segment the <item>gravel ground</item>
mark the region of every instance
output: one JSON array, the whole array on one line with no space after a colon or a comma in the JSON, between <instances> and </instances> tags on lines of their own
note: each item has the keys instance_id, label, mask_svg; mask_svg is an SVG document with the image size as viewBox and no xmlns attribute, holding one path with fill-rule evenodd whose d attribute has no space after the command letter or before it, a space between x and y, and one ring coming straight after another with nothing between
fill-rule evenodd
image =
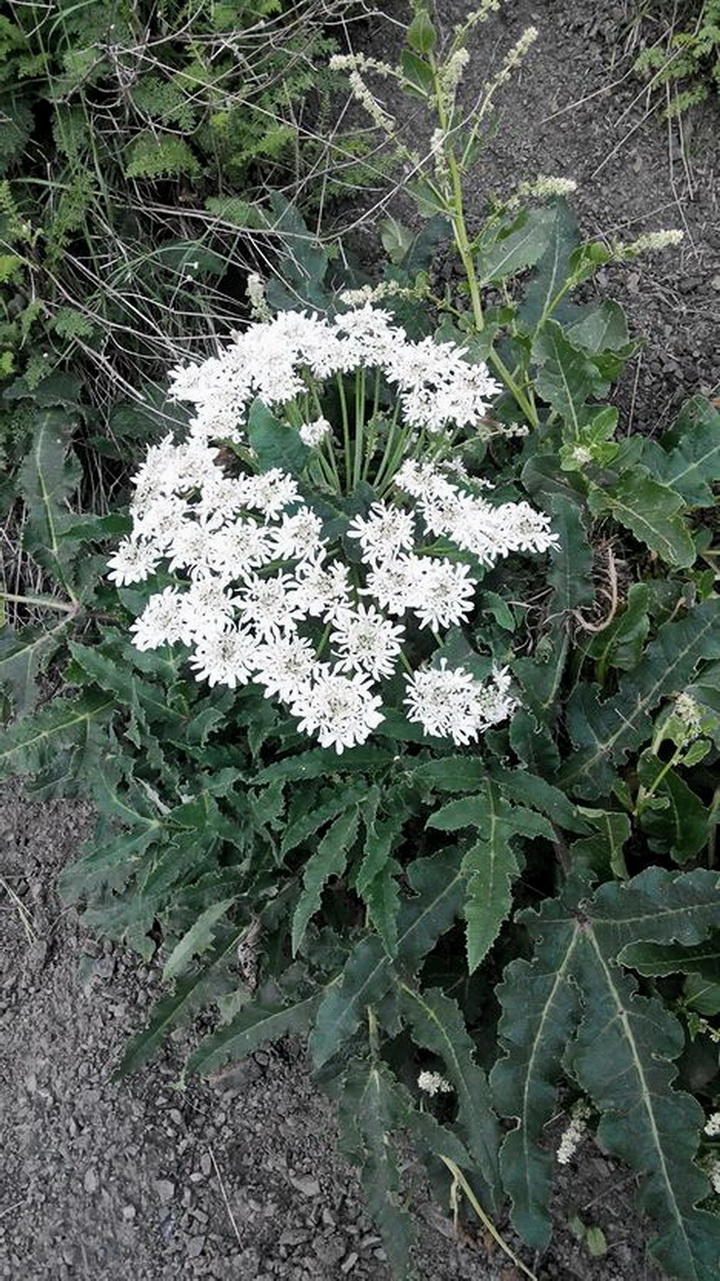
<instances>
[{"instance_id":1,"label":"gravel ground","mask_svg":"<svg viewBox=\"0 0 720 1281\"><path fill-rule=\"evenodd\" d=\"M175 1041L153 1066L120 1085L110 1081L112 1069L129 1034L139 1026L159 992L158 975L139 966L133 953L89 938L74 910L63 909L54 892L55 877L90 829L89 812L69 803L32 804L7 787L0 795L0 1259L0 1278L6 1281L163 1281L204 1277L235 1281L390 1281L379 1237L365 1214L355 1174L336 1153L332 1107L312 1086L302 1046L290 1040L271 1053L258 1053L213 1084L192 1081L184 1091L176 1088L186 1040ZM654 1281L655 1273L643 1264L643 1227L628 1205L631 1179L587 1142L563 1177L557 1203L558 1235L546 1257L536 1261L515 1241L514 1246L541 1281ZM519 1281L520 1273L471 1225L467 1245L456 1242L451 1222L420 1188L414 1196L419 1281ZM606 1257L593 1261L567 1228L568 1217L574 1213L605 1230L609 1248Z\"/></svg>"},{"instance_id":2,"label":"gravel ground","mask_svg":"<svg viewBox=\"0 0 720 1281\"><path fill-rule=\"evenodd\" d=\"M253 1281L389 1281L379 1240L364 1212L356 1177L335 1152L333 1111L311 1084L302 1048L290 1042L275 1052L256 1055L220 1082L177 1088L183 1044L173 1043L158 1062L128 1083L112 1084L110 1072L129 1033L136 1029L160 989L157 976L120 948L98 945L55 897L55 876L86 834L90 816L78 805L28 803L8 787L0 802L0 1276L17 1281L164 1281L200 1277ZM653 114L623 52L628 4L566 0L507 0L502 16L480 29L464 89L471 95L524 27L534 22L541 36L520 77L504 94L501 126L477 172L476 198L539 172L574 176L581 185L575 203L584 233L629 239L656 226L683 226L688 234L683 250L601 275L596 292L621 301L646 345L617 392L624 427L656 432L691 392L718 395L717 313L720 296L720 232L716 178L720 145L716 107L708 107L683 126L684 140ZM522 1256L542 1281L655 1281L656 1273L644 1263L645 1228L632 1209L633 1180L587 1142L561 1180L557 1201L557 1236L543 1260ZM520 1275L481 1233L467 1245L455 1242L450 1221L419 1192L413 1204L419 1232L418 1273L422 1281L514 1281ZM593 1260L566 1226L573 1212L604 1229L609 1251ZM366 30L367 50L388 56L393 31L378 24ZM440 6L448 28L467 10L452 0ZM404 11L390 3L389 18Z\"/></svg>"}]
</instances>

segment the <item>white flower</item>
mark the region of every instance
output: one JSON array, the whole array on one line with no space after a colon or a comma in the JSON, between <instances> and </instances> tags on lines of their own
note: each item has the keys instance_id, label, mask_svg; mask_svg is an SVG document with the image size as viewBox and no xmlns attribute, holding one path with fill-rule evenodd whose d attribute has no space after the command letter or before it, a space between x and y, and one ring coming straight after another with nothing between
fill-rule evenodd
<instances>
[{"instance_id":1,"label":"white flower","mask_svg":"<svg viewBox=\"0 0 720 1281\"><path fill-rule=\"evenodd\" d=\"M308 447L313 448L317 447L324 439L332 434L332 426L324 417L320 417L312 422L301 424L299 428L299 434L302 440Z\"/></svg>"},{"instance_id":2,"label":"white flower","mask_svg":"<svg viewBox=\"0 0 720 1281\"><path fill-rule=\"evenodd\" d=\"M231 627L226 630L216 632L199 640L190 661L191 666L196 669L198 679L207 680L210 685L222 684L232 688L246 683L252 679L257 651L257 641L249 631L235 627Z\"/></svg>"},{"instance_id":3,"label":"white flower","mask_svg":"<svg viewBox=\"0 0 720 1281\"><path fill-rule=\"evenodd\" d=\"M181 596L180 612L182 623L181 639L187 644L203 637L225 629L233 619L235 602L222 580L214 577L195 578Z\"/></svg>"},{"instance_id":4,"label":"white flower","mask_svg":"<svg viewBox=\"0 0 720 1281\"><path fill-rule=\"evenodd\" d=\"M357 673L348 676L332 670L324 663L318 669L312 683L299 692L292 704L291 710L300 720L299 731L317 736L322 747L334 747L339 755L346 748L363 743L384 719L381 710L381 700L373 691L366 677Z\"/></svg>"},{"instance_id":5,"label":"white flower","mask_svg":"<svg viewBox=\"0 0 720 1281\"><path fill-rule=\"evenodd\" d=\"M243 587L234 602L244 623L255 629L259 638L271 641L284 634L295 630L297 621L302 618L304 612L295 592L296 584L291 576L281 573L265 578L251 572L246 577Z\"/></svg>"},{"instance_id":6,"label":"white flower","mask_svg":"<svg viewBox=\"0 0 720 1281\"><path fill-rule=\"evenodd\" d=\"M310 617L321 617L328 621L334 618L339 609L348 607L351 601L349 575L347 567L339 562L325 567L319 559L303 561L298 565L295 576L295 589L289 601L289 605L299 609Z\"/></svg>"},{"instance_id":7,"label":"white flower","mask_svg":"<svg viewBox=\"0 0 720 1281\"><path fill-rule=\"evenodd\" d=\"M275 556L279 559L292 559L306 560L322 557L324 553L324 544L321 537L322 521L310 508L304 506L292 515L284 513L281 524L273 528L272 534Z\"/></svg>"},{"instance_id":8,"label":"white flower","mask_svg":"<svg viewBox=\"0 0 720 1281\"><path fill-rule=\"evenodd\" d=\"M153 595L138 618L131 625L130 630L133 635L133 643L138 650L143 651L174 643L181 639L183 632L183 597L175 588L167 587L163 591Z\"/></svg>"},{"instance_id":9,"label":"white flower","mask_svg":"<svg viewBox=\"0 0 720 1281\"><path fill-rule=\"evenodd\" d=\"M265 642L258 647L255 659L257 676L257 681L265 687L267 697L275 696L290 704L299 697L319 668L317 655L310 641L298 635L289 635Z\"/></svg>"},{"instance_id":10,"label":"white flower","mask_svg":"<svg viewBox=\"0 0 720 1281\"><path fill-rule=\"evenodd\" d=\"M591 1114L591 1108L581 1101L574 1105L571 1114L571 1119L561 1137L557 1152L557 1162L564 1165L569 1163L583 1139L587 1126L587 1121Z\"/></svg>"},{"instance_id":11,"label":"white flower","mask_svg":"<svg viewBox=\"0 0 720 1281\"><path fill-rule=\"evenodd\" d=\"M420 575L410 602L410 607L422 626L437 631L461 623L472 613L476 581L471 576L469 566L463 563L455 563L435 557L424 557L419 559Z\"/></svg>"},{"instance_id":12,"label":"white flower","mask_svg":"<svg viewBox=\"0 0 720 1281\"><path fill-rule=\"evenodd\" d=\"M213 536L210 551L210 563L214 571L229 580L241 578L251 570L269 563L276 558L275 529L244 519L238 519L225 527Z\"/></svg>"},{"instance_id":13,"label":"white flower","mask_svg":"<svg viewBox=\"0 0 720 1281\"><path fill-rule=\"evenodd\" d=\"M704 1133L709 1136L712 1137L720 1136L720 1112L714 1112L707 1120L704 1127Z\"/></svg>"},{"instance_id":14,"label":"white flower","mask_svg":"<svg viewBox=\"0 0 720 1281\"><path fill-rule=\"evenodd\" d=\"M402 550L411 550L414 544L414 522L411 515L397 507L382 503L374 503L366 517L357 516L351 523L347 532L349 537L358 540L367 559L373 564L393 558Z\"/></svg>"},{"instance_id":15,"label":"white flower","mask_svg":"<svg viewBox=\"0 0 720 1281\"><path fill-rule=\"evenodd\" d=\"M366 587L361 590L361 594L371 596L392 615L402 616L417 597L417 589L422 573L422 558L410 554L397 556L393 559L380 562L369 571L366 577Z\"/></svg>"},{"instance_id":16,"label":"white flower","mask_svg":"<svg viewBox=\"0 0 720 1281\"><path fill-rule=\"evenodd\" d=\"M249 508L259 510L268 519L277 518L284 508L298 499L298 483L290 476L278 469L273 469L254 477L248 478L245 505Z\"/></svg>"},{"instance_id":17,"label":"white flower","mask_svg":"<svg viewBox=\"0 0 720 1281\"><path fill-rule=\"evenodd\" d=\"M692 696L683 690L676 698L674 709L675 714L683 724L688 734L688 738L698 738L702 731L702 715L700 706Z\"/></svg>"},{"instance_id":18,"label":"white flower","mask_svg":"<svg viewBox=\"0 0 720 1281\"><path fill-rule=\"evenodd\" d=\"M441 659L438 668L424 667L406 680L407 696L404 701L408 709L408 720L421 724L426 734L441 737L449 737L459 746L475 740L480 732L507 718L515 705L507 693L509 679L505 671L495 672L490 685L478 681L462 667L448 668L446 659Z\"/></svg>"},{"instance_id":19,"label":"white flower","mask_svg":"<svg viewBox=\"0 0 720 1281\"><path fill-rule=\"evenodd\" d=\"M394 625L372 606L359 605L355 610L344 610L337 615L331 638L338 659L337 666L339 670L364 672L374 679L391 676L395 667L395 660L400 652L404 628Z\"/></svg>"},{"instance_id":20,"label":"white flower","mask_svg":"<svg viewBox=\"0 0 720 1281\"><path fill-rule=\"evenodd\" d=\"M123 540L108 562L110 569L107 578L121 586L143 581L156 570L160 559L160 553L155 546L137 541L131 537Z\"/></svg>"},{"instance_id":21,"label":"white flower","mask_svg":"<svg viewBox=\"0 0 720 1281\"><path fill-rule=\"evenodd\" d=\"M452 1093L453 1087L440 1073L424 1070L418 1075L417 1082L419 1088L430 1095L434 1096L439 1093Z\"/></svg>"}]
</instances>

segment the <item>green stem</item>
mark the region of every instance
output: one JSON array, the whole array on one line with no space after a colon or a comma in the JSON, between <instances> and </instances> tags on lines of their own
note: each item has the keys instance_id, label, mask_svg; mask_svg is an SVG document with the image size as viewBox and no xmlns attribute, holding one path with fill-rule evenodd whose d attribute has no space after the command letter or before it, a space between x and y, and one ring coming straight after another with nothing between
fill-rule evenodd
<instances>
[{"instance_id":1,"label":"green stem","mask_svg":"<svg viewBox=\"0 0 720 1281\"><path fill-rule=\"evenodd\" d=\"M78 607L78 603L67 603L56 598L37 595L26 595L10 593L5 591L0 591L0 600L16 604L22 604L43 607L53 609L70 614L76 614Z\"/></svg>"},{"instance_id":2,"label":"green stem","mask_svg":"<svg viewBox=\"0 0 720 1281\"><path fill-rule=\"evenodd\" d=\"M539 418L534 403L521 389L495 349L491 347L488 354L488 359L495 369L530 423L536 429L539 425Z\"/></svg>"},{"instance_id":3,"label":"green stem","mask_svg":"<svg viewBox=\"0 0 720 1281\"><path fill-rule=\"evenodd\" d=\"M349 494L352 486L351 457L351 449L349 419L347 400L342 375L338 373L336 380L339 392L342 420L345 457L345 469L346 489Z\"/></svg>"},{"instance_id":4,"label":"green stem","mask_svg":"<svg viewBox=\"0 0 720 1281\"><path fill-rule=\"evenodd\" d=\"M363 461L364 439L365 393L365 370L362 366L356 373L355 380L355 422L356 428L354 448L353 471L353 485L357 486L360 480Z\"/></svg>"},{"instance_id":5,"label":"green stem","mask_svg":"<svg viewBox=\"0 0 720 1281\"><path fill-rule=\"evenodd\" d=\"M514 1266L532 1281L538 1281L535 1276L514 1253L483 1209L465 1176L455 1162L440 1153L440 1157L453 1177L453 1191L451 1195L451 1205L455 1199L455 1189L459 1186L463 1191L474 1211L486 1229L501 1249L512 1262Z\"/></svg>"}]
</instances>

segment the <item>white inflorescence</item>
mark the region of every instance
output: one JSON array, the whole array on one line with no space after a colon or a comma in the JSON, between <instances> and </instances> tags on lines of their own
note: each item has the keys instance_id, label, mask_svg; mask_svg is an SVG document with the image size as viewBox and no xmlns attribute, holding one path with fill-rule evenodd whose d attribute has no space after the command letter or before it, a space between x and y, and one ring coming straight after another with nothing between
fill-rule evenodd
<instances>
[{"instance_id":1,"label":"white inflorescence","mask_svg":"<svg viewBox=\"0 0 720 1281\"><path fill-rule=\"evenodd\" d=\"M497 668L483 681L464 668L429 661L413 668L402 648L411 634L426 654L445 629L467 622L474 610L479 565L490 567L513 551L542 552L556 543L546 516L521 503L492 504L460 468L409 460L398 470L390 493L339 531L335 520L330 535L296 479L277 468L258 474L231 475L223 451L211 442L237 420L238 404L264 387L269 400L273 374L258 344L257 331L273 327L254 326L248 342L258 366L252 370L247 350L230 369L215 370L212 396L207 393L207 373L175 376L195 397L202 424L182 443L169 437L150 449L136 478L131 513L134 528L109 561L110 578L121 586L140 583L160 572L165 578L132 626L133 642L141 651L179 643L187 647L195 678L233 689L254 682L298 719L300 730L339 753L366 740L385 718L380 685L405 669L405 714L428 734L465 744L510 715L514 707L507 670ZM286 357L293 332L310 367L327 369L331 343L352 345L352 360L376 362L387 341L388 318L367 308L345 317L334 330L300 315L283 319L283 343L268 340L272 359L280 362L279 381L287 390L295 367ZM411 355L394 350L392 364L398 385L420 387L423 361L433 380L441 381L436 353L417 343ZM305 443L332 430L324 419L315 419ZM477 388L475 372L467 365L469 383ZM343 350L342 367L351 367L349 353Z\"/></svg>"},{"instance_id":2,"label":"white inflorescence","mask_svg":"<svg viewBox=\"0 0 720 1281\"><path fill-rule=\"evenodd\" d=\"M587 1122L592 1113L589 1106L580 1100L574 1106L571 1113L571 1120L561 1137L557 1152L557 1162L564 1165L569 1163L583 1140L587 1127Z\"/></svg>"},{"instance_id":3,"label":"white inflorescence","mask_svg":"<svg viewBox=\"0 0 720 1281\"><path fill-rule=\"evenodd\" d=\"M417 1080L418 1087L431 1096L435 1096L439 1093L450 1093L454 1090L452 1086L440 1073L425 1070L420 1073Z\"/></svg>"},{"instance_id":4,"label":"white inflorescence","mask_svg":"<svg viewBox=\"0 0 720 1281\"><path fill-rule=\"evenodd\" d=\"M180 366L171 372L171 395L196 406L190 429L199 442L218 438L240 440L249 405L257 396L269 407L284 405L306 392L308 375L317 383L357 368L381 369L399 393L406 425L438 434L455 427L482 427L489 405L502 389L483 364L468 363L464 349L451 342L435 343L431 337L413 343L393 321L390 313L368 304L328 321L314 314L284 312L271 321L253 324L237 336L223 351L199 364ZM301 431L305 442L313 445L323 438L323 419Z\"/></svg>"}]
</instances>

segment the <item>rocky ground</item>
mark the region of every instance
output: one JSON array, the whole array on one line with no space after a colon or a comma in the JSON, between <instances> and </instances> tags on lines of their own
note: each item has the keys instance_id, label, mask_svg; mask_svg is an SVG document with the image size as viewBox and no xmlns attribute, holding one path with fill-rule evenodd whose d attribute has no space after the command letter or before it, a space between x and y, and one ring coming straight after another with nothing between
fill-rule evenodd
<instances>
[{"instance_id":1,"label":"rocky ground","mask_svg":"<svg viewBox=\"0 0 720 1281\"><path fill-rule=\"evenodd\" d=\"M164 1281L200 1277L245 1281L389 1281L380 1241L365 1214L356 1177L335 1151L332 1109L312 1086L301 1047L291 1044L257 1056L217 1083L177 1088L182 1046L174 1043L159 1061L130 1082L111 1083L111 1071L126 1037L138 1027L159 989L158 977L121 949L97 944L55 896L55 877L65 861L75 857L90 817L77 805L25 803L13 786L1 795L0 817L0 1278L16 1281ZM717 314L720 297L720 226L717 219L718 121L716 106L670 130L629 69L639 33L628 21L632 5L581 0L507 0L502 15L480 30L466 86L471 94L523 28L534 22L541 36L519 79L503 95L501 127L478 171L476 197L539 172L574 176L580 184L576 205L585 233L629 239L656 226L682 226L687 232L683 249L601 277L598 292L621 300L646 344L618 393L625 429L658 430L690 392L718 395ZM645 1228L632 1209L633 1179L586 1142L559 1183L556 1240L542 1260L521 1254L540 1280L655 1281L656 1273L644 1261ZM418 1193L413 1204L419 1232L418 1274L422 1281L514 1281L520 1274L481 1232L457 1242L449 1217ZM574 1214L605 1231L608 1252L594 1259L567 1225ZM394 30L375 23L366 33L369 46L386 53ZM439 6L448 28L466 9L454 1Z\"/></svg>"}]
</instances>

